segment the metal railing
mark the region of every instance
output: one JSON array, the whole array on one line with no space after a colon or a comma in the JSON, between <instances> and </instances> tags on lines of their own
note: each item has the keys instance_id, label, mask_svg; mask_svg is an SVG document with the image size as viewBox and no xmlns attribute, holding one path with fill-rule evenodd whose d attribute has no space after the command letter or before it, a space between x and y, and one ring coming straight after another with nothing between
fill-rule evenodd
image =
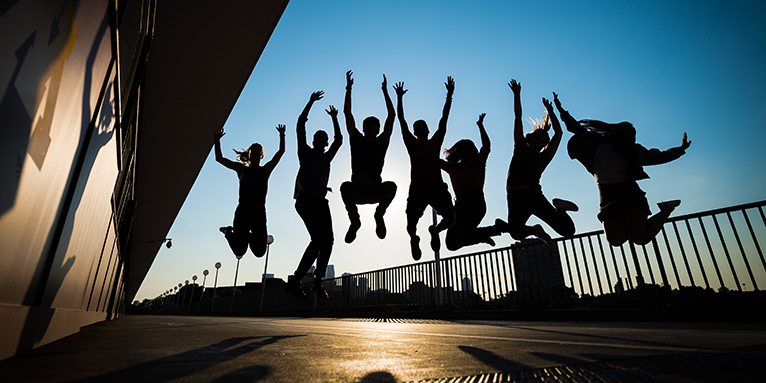
<instances>
[{"instance_id":1,"label":"metal railing","mask_svg":"<svg viewBox=\"0 0 766 383\"><path fill-rule=\"evenodd\" d=\"M279 289L265 290L263 311L327 309L371 309L389 307L422 306L446 304L453 305L565 301L585 297L611 294L618 298L691 288L717 291L757 291L766 284L766 263L758 238L766 239L766 218L763 211L766 201L752 203L671 218L650 244L641 246L630 243L615 247L608 244L602 231L584 233L568 238L557 238L550 248L537 240L526 240L504 248L443 258L438 261L430 261L344 276L322 281L331 299L317 300L309 291L309 284L304 284L304 289L313 300L302 302L289 297ZM261 297L259 293L216 299L214 308L209 301L166 310L180 313L209 312L251 312L259 310Z\"/></svg>"}]
</instances>

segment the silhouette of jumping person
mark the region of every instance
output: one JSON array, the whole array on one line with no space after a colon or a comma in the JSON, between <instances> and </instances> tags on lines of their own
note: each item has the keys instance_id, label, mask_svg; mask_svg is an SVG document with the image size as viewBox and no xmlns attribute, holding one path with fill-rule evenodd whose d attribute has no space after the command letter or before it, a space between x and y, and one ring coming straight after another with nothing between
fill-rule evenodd
<instances>
[{"instance_id":1,"label":"silhouette of jumping person","mask_svg":"<svg viewBox=\"0 0 766 383\"><path fill-rule=\"evenodd\" d=\"M404 82L399 82L394 86L397 96L397 112L404 143L410 157L411 169L411 181L406 209L407 223L407 231L410 237L411 250L413 259L417 261L423 256L419 244L420 239L417 233L417 223L422 216L427 206L431 206L442 218L438 224L428 226L431 237L430 245L434 251L438 251L440 246L439 232L449 228L454 223L454 209L448 187L443 181L439 165L439 158L441 149L446 132L447 122L451 106L455 83L452 77L448 77L446 83L447 95L437 130L429 140L429 130L427 124L424 120L418 120L413 123L414 136L410 131L404 116L403 103L403 96L407 91L404 87Z\"/></svg>"},{"instance_id":2,"label":"silhouette of jumping person","mask_svg":"<svg viewBox=\"0 0 766 383\"><path fill-rule=\"evenodd\" d=\"M496 225L485 227L478 227L486 213L486 203L483 191L487 159L490 152L490 141L483 124L485 113L481 113L477 122L481 137L482 145L481 149L477 150L475 145L471 140L465 139L459 141L450 148L445 150L446 160L439 160L440 168L449 174L455 195L455 221L451 227L447 229L445 244L448 250L455 251L465 246L481 243L486 243L494 246L495 242L491 237L502 234L501 228L508 225L500 219L496 220Z\"/></svg>"},{"instance_id":3,"label":"silhouette of jumping person","mask_svg":"<svg viewBox=\"0 0 766 383\"><path fill-rule=\"evenodd\" d=\"M252 144L248 149L240 151L234 150L239 163L223 157L221 150L220 140L225 134L224 129L221 127L214 132L215 144L215 157L217 162L236 172L239 180L239 202L234 215L233 226L226 226L219 229L225 236L233 253L237 256L244 255L249 245L252 253L257 257L262 257L266 251L267 241L266 211L265 207L269 176L280 160L285 151L285 125L280 124L277 128L280 138L279 148L271 160L260 167L260 162L264 155L262 145L258 143Z\"/></svg>"},{"instance_id":4,"label":"silhouette of jumping person","mask_svg":"<svg viewBox=\"0 0 766 383\"><path fill-rule=\"evenodd\" d=\"M681 146L662 151L658 149L647 149L636 142L636 130L630 122L608 123L597 120L575 120L568 111L564 110L555 92L554 102L568 130L575 135L568 141L568 150L570 158L578 160L595 178L600 194L600 212L597 216L602 223L607 241L613 246L619 246L628 240L641 245L649 243L660 230L674 209L680 204L680 199L658 203L659 213L652 216L645 194L636 181L649 178L642 166L663 164L674 160L683 155L691 143L684 132Z\"/></svg>"},{"instance_id":5,"label":"silhouette of jumping person","mask_svg":"<svg viewBox=\"0 0 766 383\"><path fill-rule=\"evenodd\" d=\"M383 76L382 89L388 114L383 126L383 131L380 135L380 120L373 116L368 117L363 120L363 134L357 130L351 109L352 71L347 71L346 76L346 90L344 104L344 114L350 141L352 175L350 182L346 181L340 187L341 195L350 220L350 225L345 237L345 243L352 243L356 238L357 232L361 225L357 204L378 204L374 216L376 224L376 235L381 239L385 238L386 232L384 217L386 210L391 203L396 193L397 187L395 183L390 181L382 182L381 175L393 128L395 113L394 107L388 93L386 76Z\"/></svg>"},{"instance_id":6,"label":"silhouette of jumping person","mask_svg":"<svg viewBox=\"0 0 766 383\"><path fill-rule=\"evenodd\" d=\"M543 194L540 179L543 172L553 158L559 146L563 134L561 126L553 110L553 106L547 98L542 99L546 112L541 123L533 121L535 129L525 135L523 131L521 99L521 84L514 79L508 84L514 95L514 149L508 172L506 186L508 210L508 231L514 239L521 240L533 234L550 246L551 238L545 231L541 225L527 226L526 222L533 214L546 223L560 235L566 237L574 235L576 227L566 211L578 211L578 206L569 201L554 198L551 204ZM551 139L548 135L548 129L552 126L554 134Z\"/></svg>"},{"instance_id":7,"label":"silhouette of jumping person","mask_svg":"<svg viewBox=\"0 0 766 383\"><path fill-rule=\"evenodd\" d=\"M323 98L324 91L312 92L309 100L298 119L297 125L298 155L300 166L296 179L294 195L296 211L304 222L311 239L293 275L289 279L284 291L297 299L306 300L307 297L300 286L300 282L316 260L315 278L311 290L321 298L329 298L321 282L324 277L332 251L334 240L331 215L328 201L325 197L329 190L328 185L331 163L342 144L342 135L337 117L338 111L331 105L326 111L332 119L334 132L333 141L327 152L328 136L325 131L319 130L313 135L312 147L308 146L306 139L306 124L310 110L314 103Z\"/></svg>"}]
</instances>

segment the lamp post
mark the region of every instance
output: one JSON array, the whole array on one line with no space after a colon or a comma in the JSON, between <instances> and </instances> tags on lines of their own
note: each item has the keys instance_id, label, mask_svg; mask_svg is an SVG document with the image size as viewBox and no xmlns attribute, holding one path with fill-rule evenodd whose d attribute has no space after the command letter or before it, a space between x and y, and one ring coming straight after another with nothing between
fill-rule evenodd
<instances>
[{"instance_id":1,"label":"lamp post","mask_svg":"<svg viewBox=\"0 0 766 383\"><path fill-rule=\"evenodd\" d=\"M196 291L196 280L198 279L197 275L193 275L192 279L193 283L191 296L190 301L190 303L193 303L194 299L194 295Z\"/></svg>"},{"instance_id":2,"label":"lamp post","mask_svg":"<svg viewBox=\"0 0 766 383\"><path fill-rule=\"evenodd\" d=\"M186 294L188 290L189 280L185 280L185 286L188 288L184 289L183 302L184 306L186 302Z\"/></svg>"},{"instance_id":3,"label":"lamp post","mask_svg":"<svg viewBox=\"0 0 766 383\"><path fill-rule=\"evenodd\" d=\"M183 285L180 283L176 286L174 286L175 297L176 305L180 304L179 303L179 299L178 288L179 288Z\"/></svg>"},{"instance_id":4,"label":"lamp post","mask_svg":"<svg viewBox=\"0 0 766 383\"><path fill-rule=\"evenodd\" d=\"M264 272L262 276L262 293L261 295L259 311L262 311L263 307L263 303L265 295L265 282L267 270L270 245L274 242L274 238L272 235L268 235L266 243L267 243L267 248L265 260Z\"/></svg>"},{"instance_id":5,"label":"lamp post","mask_svg":"<svg viewBox=\"0 0 766 383\"><path fill-rule=\"evenodd\" d=\"M209 273L209 272L206 268L203 272L203 283L201 295L200 299L200 303L203 299L205 288L205 286L206 278Z\"/></svg>"},{"instance_id":6,"label":"lamp post","mask_svg":"<svg viewBox=\"0 0 766 383\"><path fill-rule=\"evenodd\" d=\"M230 311L233 311L235 292L236 294L236 285L238 273L239 263L240 261L243 257L243 255L236 255L237 260L237 264L235 272L235 277L233 286L232 299L231 307Z\"/></svg>"},{"instance_id":7,"label":"lamp post","mask_svg":"<svg viewBox=\"0 0 766 383\"><path fill-rule=\"evenodd\" d=\"M219 262L215 263L216 273L214 285L214 291L212 300L211 305L211 312L213 311L214 305L215 295L216 297L217 283L218 271L221 267L221 263Z\"/></svg>"},{"instance_id":8,"label":"lamp post","mask_svg":"<svg viewBox=\"0 0 766 383\"><path fill-rule=\"evenodd\" d=\"M437 295L436 293L437 301L437 305L442 307L442 291L440 259L440 254L438 249L434 251L435 261L436 284L437 290ZM436 211L432 207L432 217L433 225L436 226L437 224L437 215Z\"/></svg>"}]
</instances>

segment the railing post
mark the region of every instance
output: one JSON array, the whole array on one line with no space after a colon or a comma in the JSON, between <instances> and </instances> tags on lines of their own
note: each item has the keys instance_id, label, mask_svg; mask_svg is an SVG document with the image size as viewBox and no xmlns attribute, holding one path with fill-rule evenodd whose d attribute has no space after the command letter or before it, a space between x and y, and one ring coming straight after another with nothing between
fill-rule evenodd
<instances>
[{"instance_id":1,"label":"railing post","mask_svg":"<svg viewBox=\"0 0 766 383\"><path fill-rule=\"evenodd\" d=\"M435 274L437 292L436 296L437 300L437 306L443 306L442 291L442 286L440 254L439 249L434 251L435 261ZM433 225L437 225L437 216L436 212L432 207L432 217Z\"/></svg>"}]
</instances>

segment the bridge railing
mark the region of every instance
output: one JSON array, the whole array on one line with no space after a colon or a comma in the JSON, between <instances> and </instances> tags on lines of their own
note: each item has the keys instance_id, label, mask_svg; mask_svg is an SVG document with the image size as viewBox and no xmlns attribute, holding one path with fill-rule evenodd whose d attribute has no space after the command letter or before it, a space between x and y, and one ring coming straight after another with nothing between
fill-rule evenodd
<instances>
[{"instance_id":1,"label":"bridge railing","mask_svg":"<svg viewBox=\"0 0 766 383\"><path fill-rule=\"evenodd\" d=\"M194 307L169 308L163 312L192 313L196 311L237 312L327 309L371 309L389 307L444 305L469 306L473 304L558 301L610 294L618 298L691 288L716 291L756 291L766 286L766 264L761 245L766 236L765 201L752 203L670 218L651 243L642 246L629 243L614 247L608 244L602 230L582 233L569 238L557 238L550 247L537 240L526 240L508 247L450 257L429 261L344 276L322 281L331 299L317 300L309 290L309 283L302 286L311 300L303 302L291 298L278 289L247 295L216 299L215 307L203 302Z\"/></svg>"}]
</instances>

